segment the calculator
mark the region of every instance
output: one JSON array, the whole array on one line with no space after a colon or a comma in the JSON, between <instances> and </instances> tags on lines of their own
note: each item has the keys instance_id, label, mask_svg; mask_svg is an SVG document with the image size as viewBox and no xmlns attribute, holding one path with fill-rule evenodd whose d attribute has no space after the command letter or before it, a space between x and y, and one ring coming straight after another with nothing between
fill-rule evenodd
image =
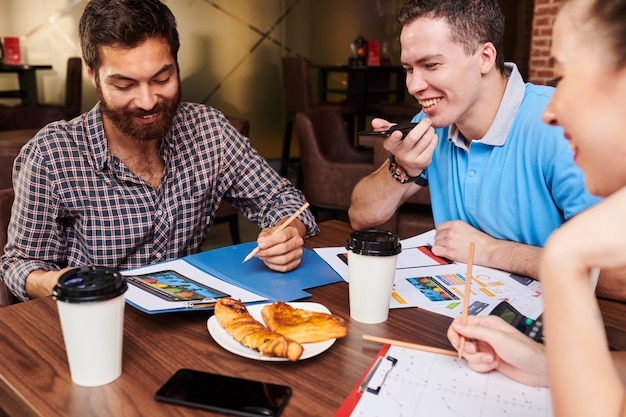
<instances>
[{"instance_id":1,"label":"calculator","mask_svg":"<svg viewBox=\"0 0 626 417\"><path fill-rule=\"evenodd\" d=\"M536 342L543 344L544 341L543 336L543 324L541 318L541 314L536 320L525 316L518 311L509 303L505 301L502 301L493 309L490 315L495 315L500 317Z\"/></svg>"}]
</instances>

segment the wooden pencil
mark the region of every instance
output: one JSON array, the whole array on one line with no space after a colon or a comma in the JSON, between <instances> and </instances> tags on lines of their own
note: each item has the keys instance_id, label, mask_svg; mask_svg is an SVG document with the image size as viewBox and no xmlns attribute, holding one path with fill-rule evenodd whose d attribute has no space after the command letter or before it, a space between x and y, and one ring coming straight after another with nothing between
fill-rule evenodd
<instances>
[{"instance_id":1,"label":"wooden pencil","mask_svg":"<svg viewBox=\"0 0 626 417\"><path fill-rule=\"evenodd\" d=\"M470 297L471 285L472 277L473 259L475 246L474 242L470 242L469 247L466 275L465 280L465 284L463 298L463 307L461 319L461 323L466 324L467 320ZM464 347L465 341L465 337L461 336L460 344L458 352L458 357L461 358Z\"/></svg>"},{"instance_id":2,"label":"wooden pencil","mask_svg":"<svg viewBox=\"0 0 626 417\"><path fill-rule=\"evenodd\" d=\"M286 227L292 222L305 210L309 207L309 203L307 202L291 216L290 216L288 220L283 223L275 230L270 234L272 235L282 230ZM260 250L257 245L245 258L242 263L246 262L257 254Z\"/></svg>"},{"instance_id":3,"label":"wooden pencil","mask_svg":"<svg viewBox=\"0 0 626 417\"><path fill-rule=\"evenodd\" d=\"M457 356L457 352L450 350L444 349L423 345L400 341L391 339L368 335L363 335L362 338L364 340L386 344L418 350L428 352L440 354L450 356Z\"/></svg>"}]
</instances>

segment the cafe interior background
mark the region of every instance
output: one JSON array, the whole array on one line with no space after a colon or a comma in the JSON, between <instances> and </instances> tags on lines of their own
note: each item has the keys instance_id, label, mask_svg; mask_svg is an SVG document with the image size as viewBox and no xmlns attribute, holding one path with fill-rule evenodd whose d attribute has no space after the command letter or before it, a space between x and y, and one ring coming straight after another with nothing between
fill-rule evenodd
<instances>
[{"instance_id":1,"label":"cafe interior background","mask_svg":"<svg viewBox=\"0 0 626 417\"><path fill-rule=\"evenodd\" d=\"M380 42L381 56L389 58L393 64L399 64L399 26L394 19L405 0L165 0L177 19L181 42L179 57L183 100L211 105L228 114L248 119L251 125L250 139L261 155L270 160L279 160L285 120L285 115L281 74L281 58L285 55L298 54L309 58L313 64L347 64L351 55L350 44L359 36ZM37 71L39 102L63 102L65 74L68 57L81 55L77 26L87 0L0 0L0 37L15 36L20 38L23 63L31 64L52 64L53 70ZM533 0L500 1L507 20L507 38L505 44L505 56L520 63L524 74L528 59ZM96 103L97 97L83 68L83 87L82 110L87 111ZM0 89L17 88L17 82L13 74L0 74ZM342 84L346 82L338 73L330 82ZM317 91L314 70L312 74L313 92ZM0 104L11 105L11 99L3 99ZM295 139L292 154L299 152Z\"/></svg>"}]
</instances>

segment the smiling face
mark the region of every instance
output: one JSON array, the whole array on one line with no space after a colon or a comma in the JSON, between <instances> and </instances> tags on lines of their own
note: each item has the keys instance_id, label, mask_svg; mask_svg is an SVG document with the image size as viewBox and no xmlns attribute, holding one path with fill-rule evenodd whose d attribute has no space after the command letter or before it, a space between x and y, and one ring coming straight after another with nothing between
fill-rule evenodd
<instances>
[{"instance_id":1,"label":"smiling face","mask_svg":"<svg viewBox=\"0 0 626 417\"><path fill-rule=\"evenodd\" d=\"M170 128L177 108L180 102L180 84L176 64L165 41L158 38L150 38L136 47L130 48L103 46L99 50L101 62L97 78L94 73L89 74L98 92L106 130L109 136L118 134L138 141L161 140Z\"/></svg>"},{"instance_id":2,"label":"smiling face","mask_svg":"<svg viewBox=\"0 0 626 417\"><path fill-rule=\"evenodd\" d=\"M483 80L486 73L493 70L496 52L489 42L468 56L462 44L453 40L449 25L445 20L426 17L419 17L403 27L400 37L401 47L401 62L406 71L406 83L408 92L420 102L423 110L432 121L434 127L446 126L455 123L461 127L464 123L481 118L479 108L476 103L482 101L485 90Z\"/></svg>"},{"instance_id":3,"label":"smiling face","mask_svg":"<svg viewBox=\"0 0 626 417\"><path fill-rule=\"evenodd\" d=\"M576 7L570 2L560 11L553 28L552 54L555 74L558 80L557 88L543 115L543 121L549 124L562 126L575 154L575 163L585 172L585 185L590 193L601 196L607 196L626 185L626 68L616 69L614 62L614 54L607 46L606 35L581 19L584 8Z\"/></svg>"}]
</instances>

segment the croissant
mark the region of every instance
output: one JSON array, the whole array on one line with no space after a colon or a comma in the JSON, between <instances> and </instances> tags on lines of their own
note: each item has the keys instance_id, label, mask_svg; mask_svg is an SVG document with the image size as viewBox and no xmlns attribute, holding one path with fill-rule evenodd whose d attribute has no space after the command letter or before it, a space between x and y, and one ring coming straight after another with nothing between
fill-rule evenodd
<instances>
[{"instance_id":1,"label":"croissant","mask_svg":"<svg viewBox=\"0 0 626 417\"><path fill-rule=\"evenodd\" d=\"M339 338L346 335L347 331L344 319L336 315L327 313L310 311L293 307L286 303L282 302L275 302L275 303L264 306L262 310L262 317L269 329L285 336L300 343L308 343L319 342L335 338Z\"/></svg>"},{"instance_id":2,"label":"croissant","mask_svg":"<svg viewBox=\"0 0 626 417\"><path fill-rule=\"evenodd\" d=\"M301 344L270 330L251 316L246 307L241 301L230 298L221 298L216 304L214 310L214 314L220 325L224 328L226 332L243 345L252 349L258 350L263 355L274 357L281 357L286 358L291 361L297 361L302 354L303 348Z\"/></svg>"}]
</instances>

